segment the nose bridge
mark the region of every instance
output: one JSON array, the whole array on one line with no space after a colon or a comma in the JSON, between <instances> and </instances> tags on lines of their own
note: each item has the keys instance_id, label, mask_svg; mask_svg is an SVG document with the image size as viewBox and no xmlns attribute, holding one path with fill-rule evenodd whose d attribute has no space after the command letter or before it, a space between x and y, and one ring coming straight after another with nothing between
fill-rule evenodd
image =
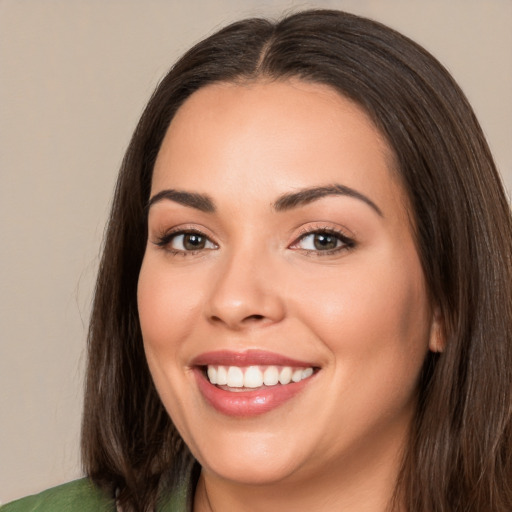
<instances>
[{"instance_id":1,"label":"nose bridge","mask_svg":"<svg viewBox=\"0 0 512 512\"><path fill-rule=\"evenodd\" d=\"M218 273L210 291L206 312L211 321L223 324L233 329L238 329L254 323L271 323L281 320L284 314L284 305L276 282L277 274L274 270L273 257L268 248L256 247L251 243L246 243L226 251L226 255L222 258L217 268Z\"/></svg>"}]
</instances>

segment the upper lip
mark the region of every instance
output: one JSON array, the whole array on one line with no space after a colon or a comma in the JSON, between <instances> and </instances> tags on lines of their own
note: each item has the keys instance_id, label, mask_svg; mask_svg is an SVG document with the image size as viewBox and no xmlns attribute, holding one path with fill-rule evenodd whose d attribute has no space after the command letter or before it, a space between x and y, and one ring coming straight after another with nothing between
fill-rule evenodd
<instances>
[{"instance_id":1,"label":"upper lip","mask_svg":"<svg viewBox=\"0 0 512 512\"><path fill-rule=\"evenodd\" d=\"M192 366L205 366L212 365L235 366L243 367L259 365L267 366L269 365L299 367L304 368L316 366L311 363L294 359L272 352L255 349L250 349L241 352L225 350L213 351L200 354L192 360Z\"/></svg>"}]
</instances>

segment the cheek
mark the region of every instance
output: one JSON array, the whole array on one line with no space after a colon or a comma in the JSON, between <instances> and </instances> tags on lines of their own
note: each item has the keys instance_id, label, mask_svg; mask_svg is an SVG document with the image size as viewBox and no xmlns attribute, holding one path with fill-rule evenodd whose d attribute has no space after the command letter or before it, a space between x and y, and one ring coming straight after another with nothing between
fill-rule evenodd
<instances>
[{"instance_id":1,"label":"cheek","mask_svg":"<svg viewBox=\"0 0 512 512\"><path fill-rule=\"evenodd\" d=\"M190 273L182 272L176 272L170 273L164 260L149 255L144 258L139 277L137 295L139 316L146 352L175 352L178 347L177 340L186 338L187 334L193 327L198 318L198 309L201 299L201 292L199 288L194 286L194 282L191 278Z\"/></svg>"},{"instance_id":2,"label":"cheek","mask_svg":"<svg viewBox=\"0 0 512 512\"><path fill-rule=\"evenodd\" d=\"M184 419L190 404L183 403L180 397L186 396L186 383L183 379L183 342L197 321L198 316L198 290L191 285L189 274L188 281L177 272L170 272L166 262L150 254L145 256L139 276L137 296L139 316L145 352L151 375L161 400L179 431L186 430Z\"/></svg>"},{"instance_id":3,"label":"cheek","mask_svg":"<svg viewBox=\"0 0 512 512\"><path fill-rule=\"evenodd\" d=\"M310 326L334 356L338 364L359 363L352 366L354 373L362 371L370 375L369 368L373 368L378 376L388 368L390 379L397 370L415 372L421 365L427 349L430 329L430 311L422 271L416 257L394 257L390 254L370 262L362 258L360 262L343 268L333 269L319 279L302 279L301 290L295 292L300 299L295 301L295 307L304 320L305 324Z\"/></svg>"}]
</instances>

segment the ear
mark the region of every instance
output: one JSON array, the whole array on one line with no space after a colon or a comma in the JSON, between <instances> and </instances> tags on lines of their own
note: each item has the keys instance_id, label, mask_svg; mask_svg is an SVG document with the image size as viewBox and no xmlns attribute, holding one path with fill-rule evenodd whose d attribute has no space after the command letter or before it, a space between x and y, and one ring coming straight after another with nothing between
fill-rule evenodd
<instances>
[{"instance_id":1,"label":"ear","mask_svg":"<svg viewBox=\"0 0 512 512\"><path fill-rule=\"evenodd\" d=\"M446 340L444 326L444 322L439 308L435 306L432 317L432 322L430 331L429 346L429 351L436 353L440 353L444 351L445 347Z\"/></svg>"}]
</instances>

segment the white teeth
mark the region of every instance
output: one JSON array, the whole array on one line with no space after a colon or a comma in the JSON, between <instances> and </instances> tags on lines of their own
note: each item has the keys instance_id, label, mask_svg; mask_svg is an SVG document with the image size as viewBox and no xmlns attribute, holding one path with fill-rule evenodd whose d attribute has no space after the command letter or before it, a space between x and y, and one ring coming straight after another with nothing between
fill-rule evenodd
<instances>
[{"instance_id":1,"label":"white teeth","mask_svg":"<svg viewBox=\"0 0 512 512\"><path fill-rule=\"evenodd\" d=\"M211 366L209 366L207 370L208 379L209 379L212 384L217 384L217 370L215 367Z\"/></svg>"},{"instance_id":2,"label":"white teeth","mask_svg":"<svg viewBox=\"0 0 512 512\"><path fill-rule=\"evenodd\" d=\"M313 368L310 367L303 370L302 371L302 375L301 379L305 379L309 377L313 374Z\"/></svg>"},{"instance_id":3,"label":"white teeth","mask_svg":"<svg viewBox=\"0 0 512 512\"><path fill-rule=\"evenodd\" d=\"M270 386L275 385L279 382L279 371L277 367L275 366L271 366L267 368L266 368L263 374L263 382L266 386Z\"/></svg>"},{"instance_id":4,"label":"white teeth","mask_svg":"<svg viewBox=\"0 0 512 512\"><path fill-rule=\"evenodd\" d=\"M265 367L255 366L244 367L232 366L220 366L209 365L207 368L207 376L211 384L233 388L247 388L254 389L263 386L273 386L278 384L286 385L292 382L299 382L312 376L314 372L313 367L301 368L294 368L287 366L280 367L276 366L269 366Z\"/></svg>"},{"instance_id":5,"label":"white teeth","mask_svg":"<svg viewBox=\"0 0 512 512\"><path fill-rule=\"evenodd\" d=\"M230 366L227 373L227 386L235 388L242 387L244 386L244 374L241 368L234 366Z\"/></svg>"},{"instance_id":6,"label":"white teeth","mask_svg":"<svg viewBox=\"0 0 512 512\"><path fill-rule=\"evenodd\" d=\"M279 380L280 384L285 385L290 383L292 375L292 369L289 367L284 367L281 371L279 375Z\"/></svg>"},{"instance_id":7,"label":"white teeth","mask_svg":"<svg viewBox=\"0 0 512 512\"><path fill-rule=\"evenodd\" d=\"M292 381L295 382L299 382L302 378L302 370L300 369L296 370L295 370L292 375Z\"/></svg>"},{"instance_id":8,"label":"white teeth","mask_svg":"<svg viewBox=\"0 0 512 512\"><path fill-rule=\"evenodd\" d=\"M263 375L257 366L252 366L246 369L244 377L244 387L249 388L257 388L263 385Z\"/></svg>"},{"instance_id":9,"label":"white teeth","mask_svg":"<svg viewBox=\"0 0 512 512\"><path fill-rule=\"evenodd\" d=\"M225 367L223 366L219 366L217 370L217 380L216 384L219 385L226 385L227 383L227 372Z\"/></svg>"}]
</instances>

